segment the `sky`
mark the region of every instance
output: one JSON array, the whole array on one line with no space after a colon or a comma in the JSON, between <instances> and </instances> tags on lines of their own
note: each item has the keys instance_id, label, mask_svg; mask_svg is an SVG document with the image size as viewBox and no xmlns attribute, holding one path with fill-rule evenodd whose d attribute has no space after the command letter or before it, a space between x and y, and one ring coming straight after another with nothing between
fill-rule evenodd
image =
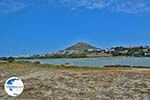
<instances>
[{"instance_id":1,"label":"sky","mask_svg":"<svg viewBox=\"0 0 150 100\"><path fill-rule=\"evenodd\" d=\"M97 47L102 48L109 48L115 46L131 46L146 45L150 45L150 0L0 0L0 56L22 56L34 54L41 54L61 50L77 42L81 41L89 43Z\"/></svg>"}]
</instances>

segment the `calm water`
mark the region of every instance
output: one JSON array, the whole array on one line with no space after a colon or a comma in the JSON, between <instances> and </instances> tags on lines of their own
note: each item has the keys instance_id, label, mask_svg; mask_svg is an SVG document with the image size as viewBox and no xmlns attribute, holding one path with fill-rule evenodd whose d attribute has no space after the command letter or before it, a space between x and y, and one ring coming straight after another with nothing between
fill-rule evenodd
<instances>
[{"instance_id":1,"label":"calm water","mask_svg":"<svg viewBox=\"0 0 150 100\"><path fill-rule=\"evenodd\" d=\"M150 66L150 57L104 57L100 58L75 58L77 59L71 58L67 58L51 59L43 59L29 60L27 61L36 62L34 61L39 61L43 64L65 64L67 63L71 65L80 66L96 67L102 67L106 65L126 65L141 66Z\"/></svg>"}]
</instances>

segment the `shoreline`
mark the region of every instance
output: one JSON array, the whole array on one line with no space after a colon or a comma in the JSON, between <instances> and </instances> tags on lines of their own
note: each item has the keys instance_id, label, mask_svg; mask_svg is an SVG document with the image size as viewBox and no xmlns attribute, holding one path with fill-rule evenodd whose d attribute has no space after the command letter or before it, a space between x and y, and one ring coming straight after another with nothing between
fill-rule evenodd
<instances>
[{"instance_id":1,"label":"shoreline","mask_svg":"<svg viewBox=\"0 0 150 100\"><path fill-rule=\"evenodd\" d=\"M92 65L87 65L87 64L84 65L82 63L81 64L75 64L75 63L72 63L72 61L74 61L74 60L76 61L77 60L77 61L80 61L80 59L81 59L81 62L85 61L86 59L88 60L88 59L90 59L90 60L93 59L94 61L96 60L97 61L97 60L110 60L111 59L113 62L116 58L118 60L121 58L123 59L126 60L126 58L127 58L128 61L128 58L131 58L131 60L135 61L134 60L137 60L138 59L139 60L139 57L109 57L109 58L108 57L101 57L101 58L55 58L55 59L51 59L50 57L49 59L32 59L30 60L30 59L20 59L20 60L15 60L20 62L31 62L31 63L39 63L39 64L50 64L51 65L75 66L75 67L79 67L80 68L80 67L85 67L85 68L88 67L88 68L91 67L91 68L102 68L102 67L130 67L130 68L150 68L150 66L148 64L146 64L145 65L143 64L143 66L141 64L137 64L137 65L136 64L131 64L130 61L128 65L128 62L126 62L127 64L118 64L116 63L116 64L111 64L110 61L108 61L108 64L103 64L103 62L96 64L96 65L93 65L93 64ZM55 63L53 63L53 61L51 62L51 60L54 60L54 62L55 62L55 60L58 60L58 62L56 63L56 64ZM144 57L144 59L146 59L147 62L147 57ZM50 60L51 63L48 63L48 60ZM60 60L62 59L62 62L59 63ZM46 60L46 62L43 61ZM134 58L133 60L132 58ZM67 62L66 60L68 60ZM57 63L59 63L59 64L57 64ZM87 62L87 63L89 63ZM120 63L122 63L120 62ZM107 59L108 58L108 59ZM125 58L125 59L124 58ZM65 60L65 61L64 61ZM71 60L71 61L70 61ZM71 62L71 63L70 62ZM106 63L106 62L105 62ZM109 64L110 63L110 64Z\"/></svg>"},{"instance_id":2,"label":"shoreline","mask_svg":"<svg viewBox=\"0 0 150 100\"><path fill-rule=\"evenodd\" d=\"M61 68L68 68L83 69L104 69L109 68L107 69L112 68L132 68L130 69L135 68L140 68L138 69L143 68L150 69L150 66L139 66L125 65L112 65L98 66L97 67L93 66L89 67L90 66L79 66L68 64L43 64L39 62L35 62L25 61L15 61L10 63L6 61L7 62L1 63L0 62L0 66L5 65L17 64L24 65L24 64L27 65L25 64L33 65L33 66L37 65L42 67L43 65L43 69L46 65L46 67Z\"/></svg>"},{"instance_id":3,"label":"shoreline","mask_svg":"<svg viewBox=\"0 0 150 100\"><path fill-rule=\"evenodd\" d=\"M16 58L14 56L14 59L17 59L15 60L20 59L28 59L26 60L34 59L32 60L39 59L82 59L95 58L150 58L150 56L103 56L99 57L58 57L54 58L56 57L52 57L38 58L30 58L26 57L20 58Z\"/></svg>"}]
</instances>

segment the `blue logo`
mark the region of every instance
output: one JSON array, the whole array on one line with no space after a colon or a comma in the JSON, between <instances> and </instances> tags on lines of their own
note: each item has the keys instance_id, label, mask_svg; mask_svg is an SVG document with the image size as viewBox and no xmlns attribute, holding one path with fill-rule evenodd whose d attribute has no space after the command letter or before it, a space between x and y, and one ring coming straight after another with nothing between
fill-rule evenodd
<instances>
[{"instance_id":1,"label":"blue logo","mask_svg":"<svg viewBox=\"0 0 150 100\"><path fill-rule=\"evenodd\" d=\"M24 87L23 83L21 79L17 77L13 77L9 78L7 81L6 79L5 86L4 87L7 94L11 96L19 96L23 91Z\"/></svg>"}]
</instances>

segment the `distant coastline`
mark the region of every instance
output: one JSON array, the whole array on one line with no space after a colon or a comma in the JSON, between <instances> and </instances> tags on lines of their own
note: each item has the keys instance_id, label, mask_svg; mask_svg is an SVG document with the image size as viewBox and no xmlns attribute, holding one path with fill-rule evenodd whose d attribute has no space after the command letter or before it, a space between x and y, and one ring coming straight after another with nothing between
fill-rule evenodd
<instances>
[{"instance_id":1,"label":"distant coastline","mask_svg":"<svg viewBox=\"0 0 150 100\"><path fill-rule=\"evenodd\" d=\"M63 50L57 51L59 52L55 52L44 54L39 54L26 57L18 57L18 59L40 59L57 58L91 58L108 57L120 57L118 56L123 57L150 57L150 46L146 45L147 46L140 46L126 47L122 46L114 47L106 49L103 49L95 47L87 43L83 42L80 42Z\"/></svg>"},{"instance_id":2,"label":"distant coastline","mask_svg":"<svg viewBox=\"0 0 150 100\"><path fill-rule=\"evenodd\" d=\"M150 57L150 46L146 45L147 46L137 46L129 47L119 46L106 49L102 49L91 45L85 42L79 42L63 50L61 50L57 52L52 52L44 54L34 54L30 56L26 56L16 57L13 58L17 59L40 59L57 58L91 58L108 57L120 57L118 56L123 57ZM1 57L0 59L3 60L7 59L8 58L10 57Z\"/></svg>"}]
</instances>

